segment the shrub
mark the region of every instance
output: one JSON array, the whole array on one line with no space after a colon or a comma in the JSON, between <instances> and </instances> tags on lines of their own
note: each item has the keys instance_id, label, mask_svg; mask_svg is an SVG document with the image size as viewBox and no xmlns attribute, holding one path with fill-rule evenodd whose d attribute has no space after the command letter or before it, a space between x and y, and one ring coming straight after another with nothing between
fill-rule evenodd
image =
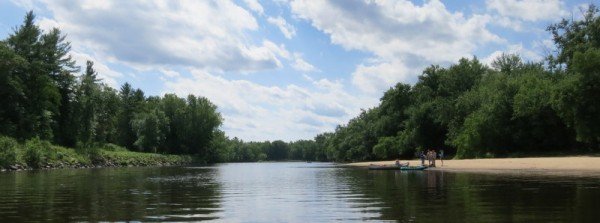
<instances>
[{"instance_id":1,"label":"shrub","mask_svg":"<svg viewBox=\"0 0 600 223\"><path fill-rule=\"evenodd\" d=\"M18 151L20 146L17 141L12 138L4 136L0 136L0 167L12 165L16 163L17 163L18 157Z\"/></svg>"},{"instance_id":2,"label":"shrub","mask_svg":"<svg viewBox=\"0 0 600 223\"><path fill-rule=\"evenodd\" d=\"M129 151L125 148L111 143L106 143L108 144L103 145L102 149L106 151L119 152L119 151L124 152Z\"/></svg>"},{"instance_id":3,"label":"shrub","mask_svg":"<svg viewBox=\"0 0 600 223\"><path fill-rule=\"evenodd\" d=\"M46 163L48 158L48 155L51 154L51 145L49 142L41 140L38 138L34 138L26 141L25 146L25 151L24 158L26 163L31 167L39 167Z\"/></svg>"}]
</instances>

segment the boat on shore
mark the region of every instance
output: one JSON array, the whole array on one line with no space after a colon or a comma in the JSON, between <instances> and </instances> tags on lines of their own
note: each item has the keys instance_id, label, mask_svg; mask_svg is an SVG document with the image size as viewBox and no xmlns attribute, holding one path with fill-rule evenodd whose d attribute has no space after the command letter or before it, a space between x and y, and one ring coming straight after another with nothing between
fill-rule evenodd
<instances>
[{"instance_id":1,"label":"boat on shore","mask_svg":"<svg viewBox=\"0 0 600 223\"><path fill-rule=\"evenodd\" d=\"M412 170L424 170L428 168L429 167L423 166L404 166L386 165L370 165L369 168L369 170L403 170L407 171Z\"/></svg>"}]
</instances>

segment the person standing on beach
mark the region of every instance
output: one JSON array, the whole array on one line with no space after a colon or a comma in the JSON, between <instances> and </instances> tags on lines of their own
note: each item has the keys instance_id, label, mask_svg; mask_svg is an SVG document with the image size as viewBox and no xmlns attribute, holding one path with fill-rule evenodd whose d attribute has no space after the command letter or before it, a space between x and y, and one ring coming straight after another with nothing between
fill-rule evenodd
<instances>
[{"instance_id":1,"label":"person standing on beach","mask_svg":"<svg viewBox=\"0 0 600 223\"><path fill-rule=\"evenodd\" d=\"M424 151L421 151L419 154L419 155L421 162L421 166L425 166L425 155Z\"/></svg>"},{"instance_id":2,"label":"person standing on beach","mask_svg":"<svg viewBox=\"0 0 600 223\"><path fill-rule=\"evenodd\" d=\"M444 165L443 162L444 155L444 151L445 150L441 149L439 155L440 160L442 167Z\"/></svg>"},{"instance_id":3,"label":"person standing on beach","mask_svg":"<svg viewBox=\"0 0 600 223\"><path fill-rule=\"evenodd\" d=\"M428 161L428 166L431 166L432 162L431 157L432 153L430 148L427 152L426 157Z\"/></svg>"},{"instance_id":4,"label":"person standing on beach","mask_svg":"<svg viewBox=\"0 0 600 223\"><path fill-rule=\"evenodd\" d=\"M437 156L437 152L436 154L435 150L432 150L432 156L431 154L432 162L432 166L434 167L436 166L435 163Z\"/></svg>"}]
</instances>

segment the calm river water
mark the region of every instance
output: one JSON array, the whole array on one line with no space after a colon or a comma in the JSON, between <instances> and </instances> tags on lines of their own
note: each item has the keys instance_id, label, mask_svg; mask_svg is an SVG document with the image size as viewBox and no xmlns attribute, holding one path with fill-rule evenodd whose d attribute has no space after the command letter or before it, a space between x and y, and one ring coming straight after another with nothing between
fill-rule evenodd
<instances>
[{"instance_id":1,"label":"calm river water","mask_svg":"<svg viewBox=\"0 0 600 223\"><path fill-rule=\"evenodd\" d=\"M344 222L354 221L445 222L600 222L600 177L557 177L503 174L457 173L438 171L403 172L395 171L371 171L363 169L340 168L328 163L239 163L204 167L116 168L28 171L12 173L0 173L0 222L50 221L57 222L90 221L172 221L263 222Z\"/></svg>"}]
</instances>

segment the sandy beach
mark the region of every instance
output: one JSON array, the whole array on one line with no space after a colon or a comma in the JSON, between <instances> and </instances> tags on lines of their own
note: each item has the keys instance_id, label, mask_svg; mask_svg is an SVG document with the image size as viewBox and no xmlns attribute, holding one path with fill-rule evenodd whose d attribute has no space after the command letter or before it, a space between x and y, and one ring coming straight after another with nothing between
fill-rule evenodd
<instances>
[{"instance_id":1,"label":"sandy beach","mask_svg":"<svg viewBox=\"0 0 600 223\"><path fill-rule=\"evenodd\" d=\"M546 172L550 174L559 174L563 173L568 174L576 172L579 173L585 173L595 175L600 175L600 157L582 156L574 156L570 157L552 157L530 158L504 158L482 159L444 160L443 166L440 161L436 160L437 167L430 169L434 170L463 171L470 172L498 172L509 171L513 172L517 170L520 172L533 172L540 173ZM371 164L380 165L386 164L392 166L396 160L388 161L361 162L345 164L342 165L353 167L366 167ZM401 160L401 162L409 162L411 166L420 165L420 160Z\"/></svg>"}]
</instances>

